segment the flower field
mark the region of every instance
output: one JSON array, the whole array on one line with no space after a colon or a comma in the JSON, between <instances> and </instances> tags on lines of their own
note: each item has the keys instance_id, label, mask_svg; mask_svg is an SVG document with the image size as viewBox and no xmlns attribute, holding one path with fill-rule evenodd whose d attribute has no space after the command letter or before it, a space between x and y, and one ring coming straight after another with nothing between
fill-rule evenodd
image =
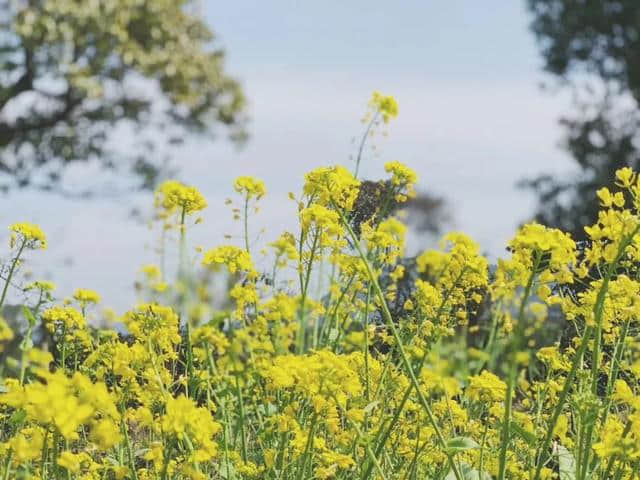
<instances>
[{"instance_id":1,"label":"flower field","mask_svg":"<svg viewBox=\"0 0 640 480\"><path fill-rule=\"evenodd\" d=\"M0 305L4 307L17 285L28 295L14 326L3 320L0 330L3 353L0 401L0 479L178 480L230 479L569 480L631 479L640 477L640 234L640 178L629 167L615 173L615 190L599 189L601 210L597 224L584 226L590 240L578 244L566 233L537 224L522 225L509 243L506 256L492 266L472 239L460 232L445 234L438 248L407 259L402 207L414 195L417 173L399 162L386 163L387 179L366 184L357 175L360 157L354 173L342 166L321 167L306 174L303 191L291 198L298 208L299 230L275 235L264 253L251 248L251 219L267 189L261 180L242 176L235 181L235 212L244 233L244 241L200 249L191 245L189 232L200 227L198 213L207 207L206 199L194 188L172 180L159 185L154 197L155 221L162 233L162 256L178 266L171 270L163 264L144 266L137 286L140 302L107 326L96 292L79 289L72 298L56 301L51 282L20 283L22 261L37 262L38 251L47 245L45 232L31 223L14 223L2 273ZM370 127L383 126L398 114L394 98L374 93L367 122Z\"/></svg>"}]
</instances>

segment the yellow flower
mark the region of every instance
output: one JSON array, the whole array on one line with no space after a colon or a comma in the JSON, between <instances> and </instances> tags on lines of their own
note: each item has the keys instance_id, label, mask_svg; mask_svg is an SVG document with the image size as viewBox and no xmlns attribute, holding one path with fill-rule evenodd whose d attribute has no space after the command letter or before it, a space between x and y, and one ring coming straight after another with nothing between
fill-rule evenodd
<instances>
[{"instance_id":1,"label":"yellow flower","mask_svg":"<svg viewBox=\"0 0 640 480\"><path fill-rule=\"evenodd\" d=\"M155 279L161 277L161 271L159 267L157 265L153 264L147 264L142 267L141 270L147 277L151 279Z\"/></svg>"},{"instance_id":2,"label":"yellow flower","mask_svg":"<svg viewBox=\"0 0 640 480\"><path fill-rule=\"evenodd\" d=\"M25 248L36 249L46 249L47 245L46 236L39 226L35 224L26 222L12 224L9 228L11 232L10 245L12 249L16 245L24 245Z\"/></svg>"},{"instance_id":3,"label":"yellow flower","mask_svg":"<svg viewBox=\"0 0 640 480\"><path fill-rule=\"evenodd\" d=\"M153 462L154 466L157 471L161 471L164 461L164 455L161 442L154 442L148 452L144 455L144 459Z\"/></svg>"},{"instance_id":4,"label":"yellow flower","mask_svg":"<svg viewBox=\"0 0 640 480\"><path fill-rule=\"evenodd\" d=\"M155 193L155 202L157 207L161 208L168 214L176 212L180 213L183 212L188 215L206 208L207 204L206 200L196 188L185 185L175 180L167 180L158 187Z\"/></svg>"},{"instance_id":5,"label":"yellow flower","mask_svg":"<svg viewBox=\"0 0 640 480\"><path fill-rule=\"evenodd\" d=\"M384 95L378 91L374 91L371 98L370 103L371 107L375 110L379 112L382 116L384 123L388 123L390 119L397 117L398 113L398 106L397 102L393 96L388 95Z\"/></svg>"},{"instance_id":6,"label":"yellow flower","mask_svg":"<svg viewBox=\"0 0 640 480\"><path fill-rule=\"evenodd\" d=\"M16 408L20 408L25 411L28 419L47 425L55 426L61 435L68 440L74 440L79 438L77 431L81 425L86 425L98 414L112 418L117 417L117 410L111 396L102 382L93 382L77 371L72 378L68 378L62 371L51 373L45 369L37 370L40 380L22 387L18 385L10 388L8 392L0 395L0 403Z\"/></svg>"},{"instance_id":7,"label":"yellow flower","mask_svg":"<svg viewBox=\"0 0 640 480\"><path fill-rule=\"evenodd\" d=\"M161 429L164 434L176 436L180 440L187 438L193 443L194 450L191 456L197 458L197 462L204 462L209 460L217 454L217 445L212 439L221 429L221 425L216 422L207 408L197 407L193 400L182 395L176 398L170 397L167 401L165 414L160 421Z\"/></svg>"},{"instance_id":8,"label":"yellow flower","mask_svg":"<svg viewBox=\"0 0 640 480\"><path fill-rule=\"evenodd\" d=\"M604 187L596 191L597 195L601 201L601 205L608 208L614 206L622 208L624 206L625 202L624 196L622 192L617 192L614 194L611 193L608 188Z\"/></svg>"},{"instance_id":9,"label":"yellow flower","mask_svg":"<svg viewBox=\"0 0 640 480\"><path fill-rule=\"evenodd\" d=\"M297 260L299 257L298 251L296 245L296 238L289 232L285 232L275 241L270 243L269 246L275 250L276 259L278 268L286 265L288 261Z\"/></svg>"},{"instance_id":10,"label":"yellow flower","mask_svg":"<svg viewBox=\"0 0 640 480\"><path fill-rule=\"evenodd\" d=\"M14 333L10 326L9 326L4 318L0 316L0 342L3 342L11 340L14 338Z\"/></svg>"},{"instance_id":11,"label":"yellow flower","mask_svg":"<svg viewBox=\"0 0 640 480\"><path fill-rule=\"evenodd\" d=\"M165 353L174 354L174 345L180 343L181 338L179 332L179 320L178 316L171 307L163 306L155 304L141 304L135 309L126 313L124 317L123 321L128 330L137 340L145 345L149 342L159 347Z\"/></svg>"},{"instance_id":12,"label":"yellow flower","mask_svg":"<svg viewBox=\"0 0 640 480\"><path fill-rule=\"evenodd\" d=\"M250 254L245 250L235 246L225 245L210 250L205 253L202 263L205 266L209 266L214 268L220 265L226 265L229 273L233 274L237 272L254 272L254 269Z\"/></svg>"},{"instance_id":13,"label":"yellow flower","mask_svg":"<svg viewBox=\"0 0 640 480\"><path fill-rule=\"evenodd\" d=\"M385 163L385 171L392 174L391 183L396 189L395 199L399 202L403 202L415 196L415 191L414 187L418 180L417 173L405 165L397 161Z\"/></svg>"},{"instance_id":14,"label":"yellow flower","mask_svg":"<svg viewBox=\"0 0 640 480\"><path fill-rule=\"evenodd\" d=\"M614 384L614 392L612 396L612 400L630 405L639 406L639 399L634 396L633 392L627 383L621 379L617 379Z\"/></svg>"},{"instance_id":15,"label":"yellow flower","mask_svg":"<svg viewBox=\"0 0 640 480\"><path fill-rule=\"evenodd\" d=\"M469 384L466 390L467 395L471 400L478 401L489 401L498 402L504 400L507 388L506 384L495 375L485 370L479 375L473 376L469 378Z\"/></svg>"},{"instance_id":16,"label":"yellow flower","mask_svg":"<svg viewBox=\"0 0 640 480\"><path fill-rule=\"evenodd\" d=\"M305 238L309 238L312 233L318 235L317 245L321 247L327 247L332 246L338 248L342 245L339 238L343 235L344 230L340 221L340 217L337 212L319 204L312 204L299 212L300 223Z\"/></svg>"},{"instance_id":17,"label":"yellow flower","mask_svg":"<svg viewBox=\"0 0 640 480\"><path fill-rule=\"evenodd\" d=\"M538 350L536 357L541 361L548 365L551 370L555 371L559 370L568 371L570 367L567 363L567 361L563 359L561 354L556 346L552 346L548 347L544 347Z\"/></svg>"},{"instance_id":18,"label":"yellow flower","mask_svg":"<svg viewBox=\"0 0 640 480\"><path fill-rule=\"evenodd\" d=\"M346 168L339 166L318 168L306 174L303 190L312 202L320 205L324 207L336 207L348 210L351 210L358 195L360 183Z\"/></svg>"},{"instance_id":19,"label":"yellow flower","mask_svg":"<svg viewBox=\"0 0 640 480\"><path fill-rule=\"evenodd\" d=\"M50 281L45 281L39 280L28 284L24 288L25 291L34 290L39 290L43 292L50 292L56 289L56 284Z\"/></svg>"},{"instance_id":20,"label":"yellow flower","mask_svg":"<svg viewBox=\"0 0 640 480\"><path fill-rule=\"evenodd\" d=\"M263 181L249 176L241 176L237 177L234 183L234 189L239 193L243 193L246 197L248 199L254 198L259 199L266 194L266 189L265 185Z\"/></svg>"},{"instance_id":21,"label":"yellow flower","mask_svg":"<svg viewBox=\"0 0 640 480\"><path fill-rule=\"evenodd\" d=\"M608 416L604 426L600 435L600 441L593 444L593 449L599 458L609 458L615 455L621 454L628 448L632 446L633 441L627 437L626 440L622 434L624 426L620 420L612 416Z\"/></svg>"},{"instance_id":22,"label":"yellow flower","mask_svg":"<svg viewBox=\"0 0 640 480\"><path fill-rule=\"evenodd\" d=\"M85 289L76 289L73 295L73 298L83 305L91 303L99 303L101 298L99 294L93 290Z\"/></svg>"},{"instance_id":23,"label":"yellow flower","mask_svg":"<svg viewBox=\"0 0 640 480\"><path fill-rule=\"evenodd\" d=\"M394 217L390 217L377 225L374 230L368 223L363 223L361 227L362 236L366 241L369 250L380 249L381 253L380 260L388 264L393 264L404 251L405 238L408 227Z\"/></svg>"},{"instance_id":24,"label":"yellow flower","mask_svg":"<svg viewBox=\"0 0 640 480\"><path fill-rule=\"evenodd\" d=\"M48 329L53 332L57 328L62 326L67 329L78 328L83 328L85 325L85 320L82 314L72 307L60 307L56 306L49 309L43 313L42 317Z\"/></svg>"},{"instance_id":25,"label":"yellow flower","mask_svg":"<svg viewBox=\"0 0 640 480\"><path fill-rule=\"evenodd\" d=\"M37 459L41 456L45 437L44 432L41 428L35 427L26 427L9 440L8 444L12 450L14 456L14 460L19 464L28 461Z\"/></svg>"},{"instance_id":26,"label":"yellow flower","mask_svg":"<svg viewBox=\"0 0 640 480\"><path fill-rule=\"evenodd\" d=\"M50 352L38 349L39 348L31 348L28 353L28 358L31 363L37 365L41 367L47 368L54 360L53 356Z\"/></svg>"},{"instance_id":27,"label":"yellow flower","mask_svg":"<svg viewBox=\"0 0 640 480\"><path fill-rule=\"evenodd\" d=\"M631 188L636 181L637 175L630 167L624 167L616 171L616 184L621 187L627 189Z\"/></svg>"},{"instance_id":28,"label":"yellow flower","mask_svg":"<svg viewBox=\"0 0 640 480\"><path fill-rule=\"evenodd\" d=\"M83 455L79 454L75 454L69 451L63 451L58 457L57 464L62 467L73 473L78 473L81 467L81 463L83 459Z\"/></svg>"},{"instance_id":29,"label":"yellow flower","mask_svg":"<svg viewBox=\"0 0 640 480\"><path fill-rule=\"evenodd\" d=\"M296 355L286 355L275 357L272 362L266 362L261 369L261 373L268 381L270 387L276 389L292 388L311 397L315 396L320 393L336 399L342 404L349 397L359 395L363 388L358 372L353 367L361 359L361 352L345 355L338 355L330 351L322 350L306 356Z\"/></svg>"},{"instance_id":30,"label":"yellow flower","mask_svg":"<svg viewBox=\"0 0 640 480\"><path fill-rule=\"evenodd\" d=\"M90 435L90 440L102 450L104 451L108 450L121 441L121 435L120 430L113 420L109 419L103 419L98 422L92 427Z\"/></svg>"}]
</instances>

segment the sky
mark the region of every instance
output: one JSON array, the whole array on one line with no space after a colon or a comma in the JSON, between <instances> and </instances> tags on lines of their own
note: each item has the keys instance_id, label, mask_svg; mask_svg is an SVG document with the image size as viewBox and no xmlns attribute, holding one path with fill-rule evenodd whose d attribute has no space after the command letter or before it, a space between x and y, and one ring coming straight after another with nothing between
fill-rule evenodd
<instances>
[{"instance_id":1,"label":"sky","mask_svg":"<svg viewBox=\"0 0 640 480\"><path fill-rule=\"evenodd\" d=\"M227 70L241 81L249 101L249 142L241 151L221 137L215 142L189 138L179 153L181 180L199 188L210 202L202 223L189 232L190 244L209 248L223 242L226 233L236 242L240 229L223 200L233 195L232 182L237 175L253 175L264 179L268 190L259 214L250 221L256 248L296 225L296 208L286 195L300 190L304 173L318 166L340 164L353 168L354 139L362 134L361 118L373 89L396 96L400 115L388 127L388 136L375 138L377 154L366 157L361 168L364 178L382 179L384 162L397 159L418 171L420 190L445 197L454 220L448 229L465 231L475 239L492 259L504 254L504 246L519 224L530 216L536 203L532 194L516 189L517 180L544 172L559 175L571 171L571 162L558 144L562 134L556 119L568 108L568 99L541 90L540 83L546 80L523 1L428 0L395 2L372 0L308 2L289 0L216 2L203 0L202 13L217 35L217 42L227 50ZM103 295L104 303L122 311L135 301L131 287L141 265L158 260L152 248L158 235L130 216L131 207L151 205L151 197L145 194L80 201L26 191L11 194L4 222L29 221L39 223L48 234L50 247L46 252L31 252L24 268L59 284L58 296L67 295L78 287L95 289ZM413 239L412 250L430 247L434 239Z\"/></svg>"}]
</instances>

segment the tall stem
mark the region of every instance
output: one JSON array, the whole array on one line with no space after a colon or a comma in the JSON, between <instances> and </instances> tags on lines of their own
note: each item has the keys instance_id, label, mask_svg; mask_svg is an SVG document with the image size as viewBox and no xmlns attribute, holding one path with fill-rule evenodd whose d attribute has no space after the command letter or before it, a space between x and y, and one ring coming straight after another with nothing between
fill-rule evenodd
<instances>
[{"instance_id":1,"label":"tall stem","mask_svg":"<svg viewBox=\"0 0 640 480\"><path fill-rule=\"evenodd\" d=\"M507 452L510 441L511 414L513 403L513 398L518 369L517 364L517 355L521 345L524 332L524 314L526 305L531 294L531 291L540 262L541 254L537 252L531 273L527 282L518 313L516 329L514 337L511 345L509 375L507 381L507 388L505 400L505 409L502 430L501 446L499 460L498 480L504 480L506 471L506 460Z\"/></svg>"},{"instance_id":2,"label":"tall stem","mask_svg":"<svg viewBox=\"0 0 640 480\"><path fill-rule=\"evenodd\" d=\"M244 220L243 218L244 226L244 236L245 248L248 254L249 252L250 254L249 236L248 225L248 212L249 198L249 194L247 193L245 197L244 208Z\"/></svg>"},{"instance_id":3,"label":"tall stem","mask_svg":"<svg viewBox=\"0 0 640 480\"><path fill-rule=\"evenodd\" d=\"M0 297L0 312L3 306L6 296L7 292L20 257L23 251L26 246L27 241L25 238L20 246L18 251L11 264L9 272Z\"/></svg>"},{"instance_id":4,"label":"tall stem","mask_svg":"<svg viewBox=\"0 0 640 480\"><path fill-rule=\"evenodd\" d=\"M585 329L580 346L577 351L552 415L544 441L537 450L536 457L536 469L533 480L539 480L542 468L548 458L548 451L553 435L554 430L567 398L570 389L589 342L596 328L588 325ZM614 259L607 270L604 280L598 293L594 307L595 324L601 324L604 304L609 282L618 265L618 263L626 248L631 242L640 229L639 224L628 237L622 242Z\"/></svg>"},{"instance_id":5,"label":"tall stem","mask_svg":"<svg viewBox=\"0 0 640 480\"><path fill-rule=\"evenodd\" d=\"M135 461L135 457L129 436L124 413L124 405L122 405L120 411L121 409L121 430L124 437L126 449L130 467L134 480L138 480L138 475L136 469Z\"/></svg>"},{"instance_id":6,"label":"tall stem","mask_svg":"<svg viewBox=\"0 0 640 480\"><path fill-rule=\"evenodd\" d=\"M596 299L596 303L594 308L595 330L594 346L592 354L591 391L594 396L598 396L598 384L600 373L600 355L604 318L604 305L609 284L617 268L619 262L626 248L632 241L640 226L639 224L630 235L622 239L615 257L609 266L601 288ZM591 450L591 441L596 424L596 420L588 426L585 435L585 446L583 459L578 459L578 463L582 463L582 479L586 478ZM605 401L605 408L609 409L609 403Z\"/></svg>"},{"instance_id":7,"label":"tall stem","mask_svg":"<svg viewBox=\"0 0 640 480\"><path fill-rule=\"evenodd\" d=\"M447 449L446 441L438 424L431 408L421 389L403 345L402 341L394 323L384 295L358 240L358 239L341 210L336 208L343 224L347 230L358 253L364 265L369 279L377 296L382 308L384 318L388 328L391 330L395 343L400 354L403 365L417 394L420 404L427 415L428 419L436 434L437 440L445 455L456 480L464 480L454 460L452 455Z\"/></svg>"},{"instance_id":8,"label":"tall stem","mask_svg":"<svg viewBox=\"0 0 640 480\"><path fill-rule=\"evenodd\" d=\"M302 292L301 290L300 307L300 318L298 334L298 349L300 353L304 353L306 330L306 301L310 279L319 238L319 233L316 232L310 254L305 276L301 284Z\"/></svg>"},{"instance_id":9,"label":"tall stem","mask_svg":"<svg viewBox=\"0 0 640 480\"><path fill-rule=\"evenodd\" d=\"M371 129L375 123L379 115L379 111L376 111L373 117L367 126L360 143L356 160L356 165L354 175L355 178L357 178L359 172L359 168L366 141L370 133Z\"/></svg>"},{"instance_id":10,"label":"tall stem","mask_svg":"<svg viewBox=\"0 0 640 480\"><path fill-rule=\"evenodd\" d=\"M186 395L189 396L192 382L194 377L193 370L193 352L191 340L191 334L190 323L187 313L187 309L189 290L186 284L187 280L186 267L186 227L185 223L186 215L186 208L183 206L180 219L180 236L178 280L183 290L182 300L180 308L180 316L184 321L186 342L185 349L186 363L188 379L186 385Z\"/></svg>"}]
</instances>

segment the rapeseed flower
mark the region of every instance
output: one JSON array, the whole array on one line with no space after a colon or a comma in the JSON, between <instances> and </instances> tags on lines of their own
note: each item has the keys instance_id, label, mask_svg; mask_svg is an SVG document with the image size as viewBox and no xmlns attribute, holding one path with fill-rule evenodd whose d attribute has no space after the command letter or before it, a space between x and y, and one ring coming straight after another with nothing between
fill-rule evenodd
<instances>
[{"instance_id":1,"label":"rapeseed flower","mask_svg":"<svg viewBox=\"0 0 640 480\"><path fill-rule=\"evenodd\" d=\"M22 245L26 248L33 249L46 249L47 245L47 242L45 234L39 226L35 224L26 222L12 224L9 229L11 233L10 242L11 249L12 248L17 245Z\"/></svg>"},{"instance_id":2,"label":"rapeseed flower","mask_svg":"<svg viewBox=\"0 0 640 480\"><path fill-rule=\"evenodd\" d=\"M96 291L77 289L72 298L56 302L49 282L33 282L20 290L28 293L17 322L0 320L0 340L9 358L2 365L0 400L0 475L6 478L135 479L139 480L233 478L293 479L400 478L549 480L575 466L576 477L600 480L635 478L640 468L640 346L636 321L640 315L640 183L633 169L616 171L616 192L600 189L601 211L595 224L585 228L590 241L578 246L567 233L534 223L522 226L509 243L509 254L492 268L477 243L461 232L447 233L435 248L405 257L406 227L397 215L377 204L365 217L355 215L363 186L379 185L396 204L410 197L418 176L409 168L395 161L386 166L392 180L364 183L342 167L321 168L308 173L298 205L299 230L284 233L273 242L271 272L261 273L252 258L246 225L244 248L223 244L204 253L201 268L188 269L186 254L176 280L167 274L164 243L159 264L143 267L144 285L135 287L142 297L152 297L122 315L117 330L98 328L84 315L86 307L101 301ZM202 209L207 203L195 189L170 180L157 189L155 201L165 234L175 222ZM6 271L4 292L18 283L20 256L23 248L41 248L47 241L36 229L18 223L12 228L14 252ZM234 185L247 204L264 196L264 184L253 177L239 177ZM394 102L378 94L372 126L398 113ZM220 267L230 273L221 280L210 272ZM180 235L181 252L186 251L186 235Z\"/></svg>"},{"instance_id":3,"label":"rapeseed flower","mask_svg":"<svg viewBox=\"0 0 640 480\"><path fill-rule=\"evenodd\" d=\"M207 207L207 202L200 192L195 187L191 187L174 180L167 180L158 187L155 193L155 202L157 207L162 209L167 214L184 212L185 214L189 215L202 210Z\"/></svg>"},{"instance_id":4,"label":"rapeseed flower","mask_svg":"<svg viewBox=\"0 0 640 480\"><path fill-rule=\"evenodd\" d=\"M234 188L236 192L241 193L245 195L248 200L254 198L258 200L264 196L266 192L266 188L264 182L260 180L253 177L245 176L239 176L234 182Z\"/></svg>"},{"instance_id":5,"label":"rapeseed flower","mask_svg":"<svg viewBox=\"0 0 640 480\"><path fill-rule=\"evenodd\" d=\"M398 106L397 102L393 96L383 94L378 91L374 91L371 98L370 103L371 107L382 115L384 123L387 123L398 115Z\"/></svg>"}]
</instances>

